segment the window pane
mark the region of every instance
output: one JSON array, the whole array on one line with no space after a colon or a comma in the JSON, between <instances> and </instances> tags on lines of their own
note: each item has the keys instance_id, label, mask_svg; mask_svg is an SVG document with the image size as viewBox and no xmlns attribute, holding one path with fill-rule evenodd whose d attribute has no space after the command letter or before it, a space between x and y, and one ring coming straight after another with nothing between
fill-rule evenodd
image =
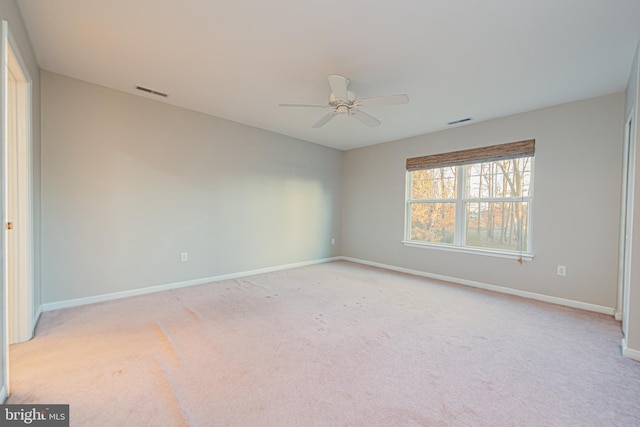
<instances>
[{"instance_id":1,"label":"window pane","mask_svg":"<svg viewBox=\"0 0 640 427\"><path fill-rule=\"evenodd\" d=\"M446 167L444 168L421 170L411 172L411 199L415 200L426 199L448 199L456 197L456 167Z\"/></svg>"},{"instance_id":2,"label":"window pane","mask_svg":"<svg viewBox=\"0 0 640 427\"><path fill-rule=\"evenodd\" d=\"M523 202L515 201L511 202L466 202L466 245L478 247L528 252L527 231L528 233L528 202Z\"/></svg>"},{"instance_id":3,"label":"window pane","mask_svg":"<svg viewBox=\"0 0 640 427\"><path fill-rule=\"evenodd\" d=\"M411 225L410 240L438 243L454 243L455 203L411 203Z\"/></svg>"},{"instance_id":4,"label":"window pane","mask_svg":"<svg viewBox=\"0 0 640 427\"><path fill-rule=\"evenodd\" d=\"M484 163L473 164L467 166L467 182L466 189L468 198L492 198L515 197L530 197L531 168L531 158L520 158L516 159L506 160Z\"/></svg>"}]
</instances>

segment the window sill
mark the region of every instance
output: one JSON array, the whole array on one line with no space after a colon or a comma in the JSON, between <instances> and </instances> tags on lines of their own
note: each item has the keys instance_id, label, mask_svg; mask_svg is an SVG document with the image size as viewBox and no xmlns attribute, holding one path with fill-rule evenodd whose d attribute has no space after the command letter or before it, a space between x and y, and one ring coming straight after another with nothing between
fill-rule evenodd
<instances>
[{"instance_id":1,"label":"window sill","mask_svg":"<svg viewBox=\"0 0 640 427\"><path fill-rule=\"evenodd\" d=\"M532 261L534 255L530 253L518 253L502 251L490 249L486 249L467 247L463 247L451 245L435 244L411 241L402 241L403 246L427 249L432 249L453 252L489 256L500 258L513 259L517 260L521 259L524 261Z\"/></svg>"}]
</instances>

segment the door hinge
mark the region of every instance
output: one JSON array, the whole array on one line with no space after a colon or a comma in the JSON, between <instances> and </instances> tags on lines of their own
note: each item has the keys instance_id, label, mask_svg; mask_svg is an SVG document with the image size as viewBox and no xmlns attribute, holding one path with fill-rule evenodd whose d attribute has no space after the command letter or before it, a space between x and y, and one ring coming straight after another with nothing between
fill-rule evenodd
<instances>
[{"instance_id":1,"label":"door hinge","mask_svg":"<svg viewBox=\"0 0 640 427\"><path fill-rule=\"evenodd\" d=\"M7 230L11 230L13 227L13 223L11 222L7 222L6 227Z\"/></svg>"}]
</instances>

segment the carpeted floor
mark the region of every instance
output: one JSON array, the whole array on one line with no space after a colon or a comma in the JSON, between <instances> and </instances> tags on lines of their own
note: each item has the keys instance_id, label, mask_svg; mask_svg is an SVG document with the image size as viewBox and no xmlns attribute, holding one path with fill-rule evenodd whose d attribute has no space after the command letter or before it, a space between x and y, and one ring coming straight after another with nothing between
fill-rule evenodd
<instances>
[{"instance_id":1,"label":"carpeted floor","mask_svg":"<svg viewBox=\"0 0 640 427\"><path fill-rule=\"evenodd\" d=\"M491 426L640 426L640 364L620 356L621 325L611 317L342 262L335 262L45 313L31 342L11 346L11 396L7 403L70 403L71 426Z\"/></svg>"}]
</instances>

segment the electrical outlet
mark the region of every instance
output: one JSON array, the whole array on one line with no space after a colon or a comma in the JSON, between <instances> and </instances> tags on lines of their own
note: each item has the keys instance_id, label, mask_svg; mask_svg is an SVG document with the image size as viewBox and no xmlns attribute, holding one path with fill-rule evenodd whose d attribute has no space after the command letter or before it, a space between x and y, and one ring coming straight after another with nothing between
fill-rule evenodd
<instances>
[{"instance_id":1,"label":"electrical outlet","mask_svg":"<svg viewBox=\"0 0 640 427\"><path fill-rule=\"evenodd\" d=\"M188 260L188 253L186 252L182 252L180 256L181 262L187 262Z\"/></svg>"},{"instance_id":2,"label":"electrical outlet","mask_svg":"<svg viewBox=\"0 0 640 427\"><path fill-rule=\"evenodd\" d=\"M335 245L335 238L332 238L331 241L331 245Z\"/></svg>"},{"instance_id":3,"label":"electrical outlet","mask_svg":"<svg viewBox=\"0 0 640 427\"><path fill-rule=\"evenodd\" d=\"M557 268L557 275L562 276L566 276L567 272L566 270L566 266L562 265L558 265Z\"/></svg>"}]
</instances>

